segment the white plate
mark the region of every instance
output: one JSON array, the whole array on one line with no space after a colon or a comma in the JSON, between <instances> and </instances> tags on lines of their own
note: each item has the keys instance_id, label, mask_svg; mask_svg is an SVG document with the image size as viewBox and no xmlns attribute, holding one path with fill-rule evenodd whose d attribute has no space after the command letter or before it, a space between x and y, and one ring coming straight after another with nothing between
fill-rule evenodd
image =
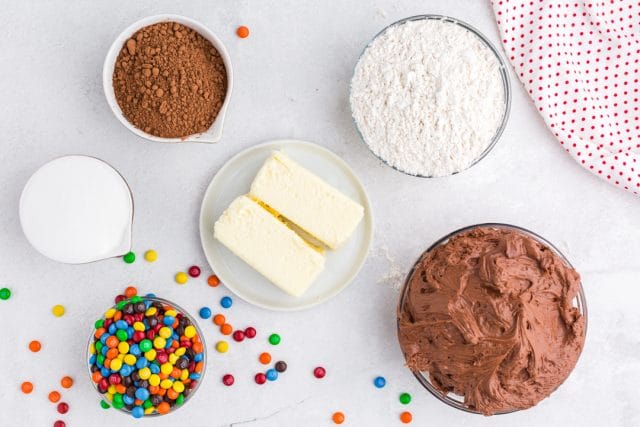
<instances>
[{"instance_id":1,"label":"white plate","mask_svg":"<svg viewBox=\"0 0 640 427\"><path fill-rule=\"evenodd\" d=\"M372 241L373 225L370 203L362 184L345 162L332 152L316 144L293 140L279 140L254 146L234 156L220 169L205 192L200 215L200 232L203 249L209 264L225 286L241 298L260 307L276 310L299 310L319 304L338 294L355 278L365 261ZM324 270L304 295L298 298L286 294L233 254L213 237L213 227L216 220L236 197L247 193L257 172L273 150L281 150L290 157L359 203L364 207L364 217L348 241L336 251L327 250L326 266Z\"/></svg>"}]
</instances>

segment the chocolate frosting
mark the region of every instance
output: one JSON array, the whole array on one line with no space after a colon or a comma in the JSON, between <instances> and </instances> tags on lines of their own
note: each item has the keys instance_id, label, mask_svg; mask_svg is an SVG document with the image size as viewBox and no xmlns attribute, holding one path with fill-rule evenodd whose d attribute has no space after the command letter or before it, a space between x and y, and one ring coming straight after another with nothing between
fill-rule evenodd
<instances>
[{"instance_id":1,"label":"chocolate frosting","mask_svg":"<svg viewBox=\"0 0 640 427\"><path fill-rule=\"evenodd\" d=\"M585 319L573 302L580 288L580 276L551 249L523 233L509 228L480 227L461 233L422 256L409 280L403 304L399 309L399 340L409 368L414 371L428 372L432 384L443 394L451 392L464 397L465 406L487 415L512 410L529 408L551 394L568 376L574 367L583 347L585 334Z\"/></svg>"}]
</instances>

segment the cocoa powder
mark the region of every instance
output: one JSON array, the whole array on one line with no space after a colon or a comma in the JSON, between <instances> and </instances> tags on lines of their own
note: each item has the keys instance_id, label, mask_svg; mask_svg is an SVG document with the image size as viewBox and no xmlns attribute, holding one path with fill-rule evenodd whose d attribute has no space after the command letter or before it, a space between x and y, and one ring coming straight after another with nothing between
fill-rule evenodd
<instances>
[{"instance_id":1,"label":"cocoa powder","mask_svg":"<svg viewBox=\"0 0 640 427\"><path fill-rule=\"evenodd\" d=\"M112 81L116 99L125 117L136 127L152 135L167 138L184 138L193 134L205 132L212 124L220 111L226 95L227 87L227 75L223 60L219 53L211 43L197 32L190 28L175 22L169 22L150 25L139 30L124 44L116 60Z\"/></svg>"}]
</instances>

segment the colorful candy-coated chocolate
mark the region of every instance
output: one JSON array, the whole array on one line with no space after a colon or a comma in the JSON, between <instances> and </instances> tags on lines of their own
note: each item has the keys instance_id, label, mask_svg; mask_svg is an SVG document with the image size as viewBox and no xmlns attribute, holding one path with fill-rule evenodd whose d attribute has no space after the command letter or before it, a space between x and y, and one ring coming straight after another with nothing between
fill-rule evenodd
<instances>
[{"instance_id":1,"label":"colorful candy-coated chocolate","mask_svg":"<svg viewBox=\"0 0 640 427\"><path fill-rule=\"evenodd\" d=\"M229 350L229 346L228 342L222 340L216 343L216 350L220 353L225 353Z\"/></svg>"},{"instance_id":2,"label":"colorful candy-coated chocolate","mask_svg":"<svg viewBox=\"0 0 640 427\"><path fill-rule=\"evenodd\" d=\"M220 301L220 305L224 308L229 308L232 306L233 302L232 298L228 296L224 296Z\"/></svg>"},{"instance_id":3,"label":"colorful candy-coated chocolate","mask_svg":"<svg viewBox=\"0 0 640 427\"><path fill-rule=\"evenodd\" d=\"M261 373L257 373L254 378L254 379L256 383L261 385L265 383L267 379L265 374Z\"/></svg>"},{"instance_id":4,"label":"colorful candy-coated chocolate","mask_svg":"<svg viewBox=\"0 0 640 427\"><path fill-rule=\"evenodd\" d=\"M134 262L135 262L136 256L134 252L131 251L129 252L123 256L123 259L125 263L130 264Z\"/></svg>"},{"instance_id":5,"label":"colorful candy-coated chocolate","mask_svg":"<svg viewBox=\"0 0 640 427\"><path fill-rule=\"evenodd\" d=\"M52 312L54 316L59 317L63 316L64 315L66 310L65 310L64 306L60 305L56 305L52 307Z\"/></svg>"},{"instance_id":6,"label":"colorful candy-coated chocolate","mask_svg":"<svg viewBox=\"0 0 640 427\"><path fill-rule=\"evenodd\" d=\"M326 376L326 372L325 368L321 367L316 367L313 372L313 374L316 378L320 379Z\"/></svg>"},{"instance_id":7,"label":"colorful candy-coated chocolate","mask_svg":"<svg viewBox=\"0 0 640 427\"><path fill-rule=\"evenodd\" d=\"M247 327L244 332L245 336L250 339L254 338L257 334L257 332L255 328L251 327Z\"/></svg>"},{"instance_id":8,"label":"colorful candy-coated chocolate","mask_svg":"<svg viewBox=\"0 0 640 427\"><path fill-rule=\"evenodd\" d=\"M412 414L409 412L405 411L400 414L400 419L402 423L407 424L412 422Z\"/></svg>"},{"instance_id":9,"label":"colorful candy-coated chocolate","mask_svg":"<svg viewBox=\"0 0 640 427\"><path fill-rule=\"evenodd\" d=\"M280 335L274 333L269 336L268 340L271 345L277 345L281 342L281 338Z\"/></svg>"},{"instance_id":10,"label":"colorful candy-coated chocolate","mask_svg":"<svg viewBox=\"0 0 640 427\"><path fill-rule=\"evenodd\" d=\"M218 286L220 282L219 278L215 275L212 275L208 277L207 281L208 285L212 287L216 287Z\"/></svg>"},{"instance_id":11,"label":"colorful candy-coated chocolate","mask_svg":"<svg viewBox=\"0 0 640 427\"><path fill-rule=\"evenodd\" d=\"M188 280L188 276L186 273L182 272L178 272L177 274L176 272L175 279L176 283L181 284L186 284Z\"/></svg>"},{"instance_id":12,"label":"colorful candy-coated chocolate","mask_svg":"<svg viewBox=\"0 0 640 427\"><path fill-rule=\"evenodd\" d=\"M109 409L110 407L110 405L106 402L103 400L102 401L101 399L100 404L103 409Z\"/></svg>"},{"instance_id":13,"label":"colorful candy-coated chocolate","mask_svg":"<svg viewBox=\"0 0 640 427\"><path fill-rule=\"evenodd\" d=\"M380 376L379 376L374 379L374 383L375 387L379 388L383 388L386 384L386 380L384 377Z\"/></svg>"},{"instance_id":14,"label":"colorful candy-coated chocolate","mask_svg":"<svg viewBox=\"0 0 640 427\"><path fill-rule=\"evenodd\" d=\"M55 391L51 391L48 395L48 400L53 403L57 403L60 399L61 398L61 394L57 391L53 390Z\"/></svg>"},{"instance_id":15,"label":"colorful candy-coated chocolate","mask_svg":"<svg viewBox=\"0 0 640 427\"><path fill-rule=\"evenodd\" d=\"M340 424L344 423L345 419L345 417L343 413L341 412L335 412L332 416L332 421L336 424Z\"/></svg>"},{"instance_id":16,"label":"colorful candy-coated chocolate","mask_svg":"<svg viewBox=\"0 0 640 427\"><path fill-rule=\"evenodd\" d=\"M229 386L233 385L235 380L232 374L225 374L222 379L223 384L227 386Z\"/></svg>"},{"instance_id":17,"label":"colorful candy-coated chocolate","mask_svg":"<svg viewBox=\"0 0 640 427\"><path fill-rule=\"evenodd\" d=\"M140 418L144 416L144 409L140 406L135 406L131 411L132 416L135 418Z\"/></svg>"},{"instance_id":18,"label":"colorful candy-coated chocolate","mask_svg":"<svg viewBox=\"0 0 640 427\"><path fill-rule=\"evenodd\" d=\"M145 252L144 257L147 262L153 262L157 260L157 256L158 256L156 251L152 249L150 249Z\"/></svg>"},{"instance_id":19,"label":"colorful candy-coated chocolate","mask_svg":"<svg viewBox=\"0 0 640 427\"><path fill-rule=\"evenodd\" d=\"M404 405L406 405L410 403L412 399L412 398L410 394L405 392L405 393L400 394L399 399L400 403Z\"/></svg>"},{"instance_id":20,"label":"colorful candy-coated chocolate","mask_svg":"<svg viewBox=\"0 0 640 427\"><path fill-rule=\"evenodd\" d=\"M72 387L73 385L73 379L69 376L64 376L61 380L60 382L62 387L67 389Z\"/></svg>"},{"instance_id":21,"label":"colorful candy-coated chocolate","mask_svg":"<svg viewBox=\"0 0 640 427\"><path fill-rule=\"evenodd\" d=\"M28 346L30 351L31 351L35 353L40 351L41 349L41 344L39 341L35 340L34 340L30 342Z\"/></svg>"},{"instance_id":22,"label":"colorful candy-coated chocolate","mask_svg":"<svg viewBox=\"0 0 640 427\"><path fill-rule=\"evenodd\" d=\"M233 338L236 342L240 342L244 340L245 336L244 332L241 330L236 330L233 334Z\"/></svg>"},{"instance_id":23,"label":"colorful candy-coated chocolate","mask_svg":"<svg viewBox=\"0 0 640 427\"><path fill-rule=\"evenodd\" d=\"M261 361L259 362L263 364L264 365L269 365L267 364L271 363L271 356L269 353L265 352L264 353L260 353L260 355L257 359Z\"/></svg>"},{"instance_id":24,"label":"colorful candy-coated chocolate","mask_svg":"<svg viewBox=\"0 0 640 427\"><path fill-rule=\"evenodd\" d=\"M53 427L66 427L66 423L65 422L61 420L58 420L54 422Z\"/></svg>"},{"instance_id":25,"label":"colorful candy-coated chocolate","mask_svg":"<svg viewBox=\"0 0 640 427\"><path fill-rule=\"evenodd\" d=\"M32 392L34 387L32 383L28 381L26 381L21 384L21 391L26 394L28 394Z\"/></svg>"},{"instance_id":26,"label":"colorful candy-coated chocolate","mask_svg":"<svg viewBox=\"0 0 640 427\"><path fill-rule=\"evenodd\" d=\"M225 316L221 314L216 314L213 318L213 322L215 325L222 326L224 323L225 325L226 320Z\"/></svg>"},{"instance_id":27,"label":"colorful candy-coated chocolate","mask_svg":"<svg viewBox=\"0 0 640 427\"><path fill-rule=\"evenodd\" d=\"M124 296L127 298L131 298L137 295L137 288L133 286L130 286L125 289L125 291Z\"/></svg>"},{"instance_id":28,"label":"colorful candy-coated chocolate","mask_svg":"<svg viewBox=\"0 0 640 427\"><path fill-rule=\"evenodd\" d=\"M210 318L212 313L210 308L208 307L203 307L199 310L199 314L202 319L208 319Z\"/></svg>"},{"instance_id":29,"label":"colorful candy-coated chocolate","mask_svg":"<svg viewBox=\"0 0 640 427\"><path fill-rule=\"evenodd\" d=\"M278 372L274 369L270 369L266 371L265 375L268 381L275 381L278 377Z\"/></svg>"},{"instance_id":30,"label":"colorful candy-coated chocolate","mask_svg":"<svg viewBox=\"0 0 640 427\"><path fill-rule=\"evenodd\" d=\"M7 300L11 297L11 293L10 289L9 289L5 287L5 288L0 289L0 299L3 300Z\"/></svg>"},{"instance_id":31,"label":"colorful candy-coated chocolate","mask_svg":"<svg viewBox=\"0 0 640 427\"><path fill-rule=\"evenodd\" d=\"M277 363L276 361L275 367L276 371L280 372L281 373L286 371L287 367L288 367L286 362L282 361L278 361Z\"/></svg>"},{"instance_id":32,"label":"colorful candy-coated chocolate","mask_svg":"<svg viewBox=\"0 0 640 427\"><path fill-rule=\"evenodd\" d=\"M220 326L220 332L224 335L231 335L231 334L233 331L233 329L231 325L227 323L224 323L224 324Z\"/></svg>"},{"instance_id":33,"label":"colorful candy-coated chocolate","mask_svg":"<svg viewBox=\"0 0 640 427\"><path fill-rule=\"evenodd\" d=\"M64 414L68 412L69 408L69 405L65 402L59 402L57 406L57 410L60 414Z\"/></svg>"},{"instance_id":34,"label":"colorful candy-coated chocolate","mask_svg":"<svg viewBox=\"0 0 640 427\"><path fill-rule=\"evenodd\" d=\"M188 273L190 277L196 278L200 276L201 272L201 270L199 266L193 265L188 269Z\"/></svg>"}]
</instances>

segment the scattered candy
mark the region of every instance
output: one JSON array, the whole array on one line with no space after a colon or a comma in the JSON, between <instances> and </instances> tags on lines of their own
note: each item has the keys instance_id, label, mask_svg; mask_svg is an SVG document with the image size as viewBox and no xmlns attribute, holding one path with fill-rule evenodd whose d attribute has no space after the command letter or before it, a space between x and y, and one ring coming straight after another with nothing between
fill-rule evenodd
<instances>
[{"instance_id":1,"label":"scattered candy","mask_svg":"<svg viewBox=\"0 0 640 427\"><path fill-rule=\"evenodd\" d=\"M252 327L247 327L244 332L245 336L250 339L251 339L255 337L257 333L256 329Z\"/></svg>"},{"instance_id":2,"label":"scattered candy","mask_svg":"<svg viewBox=\"0 0 640 427\"><path fill-rule=\"evenodd\" d=\"M58 420L54 422L53 427L66 427L66 423L65 422L61 420Z\"/></svg>"},{"instance_id":3,"label":"scattered candy","mask_svg":"<svg viewBox=\"0 0 640 427\"><path fill-rule=\"evenodd\" d=\"M5 287L5 288L0 289L0 299L3 300L7 300L11 297L11 293L10 289L9 289Z\"/></svg>"},{"instance_id":4,"label":"scattered candy","mask_svg":"<svg viewBox=\"0 0 640 427\"><path fill-rule=\"evenodd\" d=\"M206 319L210 318L212 313L210 308L206 307L202 307L199 312L199 314L202 319Z\"/></svg>"},{"instance_id":5,"label":"scattered candy","mask_svg":"<svg viewBox=\"0 0 640 427\"><path fill-rule=\"evenodd\" d=\"M200 267L194 265L189 268L188 271L189 276L196 278L200 276L201 272L201 271Z\"/></svg>"},{"instance_id":6,"label":"scattered candy","mask_svg":"<svg viewBox=\"0 0 640 427\"><path fill-rule=\"evenodd\" d=\"M39 341L35 340L34 340L30 342L28 346L29 350L35 353L40 351L41 349L41 344Z\"/></svg>"},{"instance_id":7,"label":"scattered candy","mask_svg":"<svg viewBox=\"0 0 640 427\"><path fill-rule=\"evenodd\" d=\"M220 282L219 278L215 275L210 275L212 276L209 276L207 281L208 285L212 287L216 287L218 286Z\"/></svg>"},{"instance_id":8,"label":"scattered candy","mask_svg":"<svg viewBox=\"0 0 640 427\"><path fill-rule=\"evenodd\" d=\"M316 378L320 379L326 376L326 370L322 367L316 367L313 372L313 374Z\"/></svg>"},{"instance_id":9,"label":"scattered candy","mask_svg":"<svg viewBox=\"0 0 640 427\"><path fill-rule=\"evenodd\" d=\"M266 376L267 380L271 381L275 381L278 377L278 372L274 369L270 369L266 371Z\"/></svg>"},{"instance_id":10,"label":"scattered candy","mask_svg":"<svg viewBox=\"0 0 640 427\"><path fill-rule=\"evenodd\" d=\"M149 262L153 262L157 260L157 253L155 250L149 249L151 250L147 250L144 255L145 260Z\"/></svg>"},{"instance_id":11,"label":"scattered candy","mask_svg":"<svg viewBox=\"0 0 640 427\"><path fill-rule=\"evenodd\" d=\"M220 305L224 308L229 308L232 306L233 302L232 298L228 296L224 296L220 301Z\"/></svg>"},{"instance_id":12,"label":"scattered candy","mask_svg":"<svg viewBox=\"0 0 640 427\"><path fill-rule=\"evenodd\" d=\"M261 385L265 383L266 381L266 375L262 373L259 373L255 375L254 379L256 383Z\"/></svg>"},{"instance_id":13,"label":"scattered candy","mask_svg":"<svg viewBox=\"0 0 640 427\"><path fill-rule=\"evenodd\" d=\"M139 418L149 414L167 414L175 406L180 406L198 384L204 368L204 346L197 329L190 318L166 303L140 296L135 296L129 299L120 300L115 307L108 309L102 318L95 322L94 339L90 347L89 363L93 381L106 400L105 405L130 412L133 417Z\"/></svg>"},{"instance_id":14,"label":"scattered candy","mask_svg":"<svg viewBox=\"0 0 640 427\"><path fill-rule=\"evenodd\" d=\"M221 353L225 353L229 350L229 346L228 342L224 341L218 341L216 344L216 350Z\"/></svg>"},{"instance_id":15,"label":"scattered candy","mask_svg":"<svg viewBox=\"0 0 640 427\"><path fill-rule=\"evenodd\" d=\"M234 383L234 379L233 375L229 374L227 374L223 376L222 381L224 385L229 386L233 385Z\"/></svg>"},{"instance_id":16,"label":"scattered candy","mask_svg":"<svg viewBox=\"0 0 640 427\"><path fill-rule=\"evenodd\" d=\"M100 404L103 409L109 409L111 407L108 403L103 400L102 401L101 399Z\"/></svg>"},{"instance_id":17,"label":"scattered candy","mask_svg":"<svg viewBox=\"0 0 640 427\"><path fill-rule=\"evenodd\" d=\"M220 326L220 332L224 335L230 335L233 331L233 329L231 325L227 323L224 323L224 324Z\"/></svg>"},{"instance_id":18,"label":"scattered candy","mask_svg":"<svg viewBox=\"0 0 640 427\"><path fill-rule=\"evenodd\" d=\"M281 341L281 337L277 334L274 333L269 336L268 340L271 345L278 345Z\"/></svg>"},{"instance_id":19,"label":"scattered candy","mask_svg":"<svg viewBox=\"0 0 640 427\"><path fill-rule=\"evenodd\" d=\"M67 413L69 409L69 405L68 404L64 402L60 402L57 406L57 411L61 414L63 414Z\"/></svg>"},{"instance_id":20,"label":"scattered candy","mask_svg":"<svg viewBox=\"0 0 640 427\"><path fill-rule=\"evenodd\" d=\"M233 339L237 342L241 342L244 340L245 336L244 332L240 330L236 330L233 334Z\"/></svg>"},{"instance_id":21,"label":"scattered candy","mask_svg":"<svg viewBox=\"0 0 640 427\"><path fill-rule=\"evenodd\" d=\"M135 253L130 251L131 252L129 252L123 256L123 259L125 263L130 264L134 262L135 262L136 257Z\"/></svg>"},{"instance_id":22,"label":"scattered candy","mask_svg":"<svg viewBox=\"0 0 640 427\"><path fill-rule=\"evenodd\" d=\"M408 393L403 393L399 395L399 400L401 404L406 405L410 403L412 399L411 395Z\"/></svg>"},{"instance_id":23,"label":"scattered candy","mask_svg":"<svg viewBox=\"0 0 640 427\"><path fill-rule=\"evenodd\" d=\"M341 412L336 412L332 415L332 419L335 424L341 424L345 421L345 417L343 413Z\"/></svg>"},{"instance_id":24,"label":"scattered candy","mask_svg":"<svg viewBox=\"0 0 640 427\"><path fill-rule=\"evenodd\" d=\"M60 305L55 305L54 307L53 305L52 311L53 315L57 317L60 317L64 315L66 310L65 310L64 306Z\"/></svg>"},{"instance_id":25,"label":"scattered candy","mask_svg":"<svg viewBox=\"0 0 640 427\"><path fill-rule=\"evenodd\" d=\"M177 283L182 285L183 284L187 283L188 279L188 275L186 273L182 272L178 272L175 276L175 280Z\"/></svg>"},{"instance_id":26,"label":"scattered candy","mask_svg":"<svg viewBox=\"0 0 640 427\"><path fill-rule=\"evenodd\" d=\"M26 381L21 384L21 391L26 394L28 394L32 392L33 390L33 384L30 382Z\"/></svg>"},{"instance_id":27,"label":"scattered candy","mask_svg":"<svg viewBox=\"0 0 640 427\"><path fill-rule=\"evenodd\" d=\"M412 422L412 414L409 412L405 412L407 411L400 413L400 419L402 423L407 424Z\"/></svg>"},{"instance_id":28,"label":"scattered candy","mask_svg":"<svg viewBox=\"0 0 640 427\"><path fill-rule=\"evenodd\" d=\"M57 403L60 399L61 398L61 394L57 391L51 391L48 395L48 397L49 401L53 403Z\"/></svg>"},{"instance_id":29,"label":"scattered candy","mask_svg":"<svg viewBox=\"0 0 640 427\"><path fill-rule=\"evenodd\" d=\"M134 286L130 286L125 289L125 291L124 296L127 298L131 298L137 295L137 290Z\"/></svg>"},{"instance_id":30,"label":"scattered candy","mask_svg":"<svg viewBox=\"0 0 640 427\"><path fill-rule=\"evenodd\" d=\"M61 380L60 382L62 387L67 389L72 387L73 383L73 379L72 378L68 376L64 376Z\"/></svg>"},{"instance_id":31,"label":"scattered candy","mask_svg":"<svg viewBox=\"0 0 640 427\"><path fill-rule=\"evenodd\" d=\"M239 26L236 31L237 36L240 38L247 38L249 35L249 28L245 26Z\"/></svg>"},{"instance_id":32,"label":"scattered candy","mask_svg":"<svg viewBox=\"0 0 640 427\"><path fill-rule=\"evenodd\" d=\"M215 325L222 326L224 323L225 325L226 320L225 316L221 314L216 314L213 318L213 322Z\"/></svg>"},{"instance_id":33,"label":"scattered candy","mask_svg":"<svg viewBox=\"0 0 640 427\"><path fill-rule=\"evenodd\" d=\"M267 352L264 352L259 355L259 360L262 364L266 365L270 363L272 359L271 355Z\"/></svg>"},{"instance_id":34,"label":"scattered candy","mask_svg":"<svg viewBox=\"0 0 640 427\"><path fill-rule=\"evenodd\" d=\"M383 388L386 384L386 380L384 377L380 376L379 376L374 379L374 383L375 387L379 388Z\"/></svg>"},{"instance_id":35,"label":"scattered candy","mask_svg":"<svg viewBox=\"0 0 640 427\"><path fill-rule=\"evenodd\" d=\"M287 366L286 362L282 361L278 361L275 365L276 372L277 371L281 373L286 371L287 367Z\"/></svg>"}]
</instances>

